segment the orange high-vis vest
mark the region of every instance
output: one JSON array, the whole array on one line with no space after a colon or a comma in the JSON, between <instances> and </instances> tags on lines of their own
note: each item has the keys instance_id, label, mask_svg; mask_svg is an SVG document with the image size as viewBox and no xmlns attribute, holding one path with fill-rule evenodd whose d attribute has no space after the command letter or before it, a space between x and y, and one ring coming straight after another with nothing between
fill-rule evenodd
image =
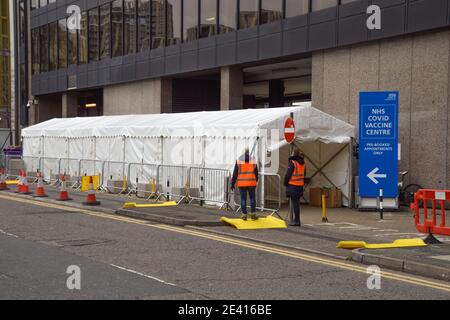
<instances>
[{"instance_id":1,"label":"orange high-vis vest","mask_svg":"<svg viewBox=\"0 0 450 320\"><path fill-rule=\"evenodd\" d=\"M289 185L301 187L304 187L305 185L305 165L303 165L299 163L296 161L292 161L292 162L294 166L294 171L291 178L289 182Z\"/></svg>"},{"instance_id":2,"label":"orange high-vis vest","mask_svg":"<svg viewBox=\"0 0 450 320\"><path fill-rule=\"evenodd\" d=\"M237 181L237 185L239 188L252 187L256 187L257 185L257 178L255 173L256 167L256 163L252 160L251 159L248 163L244 161L238 161L239 172Z\"/></svg>"}]
</instances>

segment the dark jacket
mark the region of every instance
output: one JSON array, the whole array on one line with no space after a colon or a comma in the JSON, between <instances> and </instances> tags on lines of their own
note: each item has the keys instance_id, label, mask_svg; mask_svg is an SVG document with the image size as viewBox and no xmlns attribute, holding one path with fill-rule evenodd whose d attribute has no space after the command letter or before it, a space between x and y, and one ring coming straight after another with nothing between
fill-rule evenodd
<instances>
[{"instance_id":1,"label":"dark jacket","mask_svg":"<svg viewBox=\"0 0 450 320\"><path fill-rule=\"evenodd\" d=\"M286 188L287 197L300 197L302 196L304 191L304 187L293 186L289 185L289 181L290 181L294 172L295 168L292 162L293 161L295 161L304 166L305 162L304 158L300 157L290 157L289 160L289 164L285 177L284 181L284 185ZM306 169L305 171L305 176L306 174Z\"/></svg>"},{"instance_id":2,"label":"dark jacket","mask_svg":"<svg viewBox=\"0 0 450 320\"><path fill-rule=\"evenodd\" d=\"M234 189L237 182L238 177L239 173L239 168L238 161L236 161L232 180L231 184L231 188ZM250 156L248 155L244 155L240 157L239 161L245 160L246 163L250 162ZM259 172L257 164L255 167L255 175L258 182L259 179Z\"/></svg>"}]
</instances>

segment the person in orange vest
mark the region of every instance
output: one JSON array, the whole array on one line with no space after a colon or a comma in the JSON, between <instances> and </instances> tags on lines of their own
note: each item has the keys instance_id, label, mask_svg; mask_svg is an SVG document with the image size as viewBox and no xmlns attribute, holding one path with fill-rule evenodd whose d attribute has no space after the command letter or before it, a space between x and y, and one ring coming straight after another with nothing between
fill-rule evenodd
<instances>
[{"instance_id":1,"label":"person in orange vest","mask_svg":"<svg viewBox=\"0 0 450 320\"><path fill-rule=\"evenodd\" d=\"M299 149L295 149L292 157L289 158L289 165L285 177L284 184L286 188L287 197L291 199L292 209L294 213L293 221L289 222L291 226L301 226L300 215L300 200L303 195L305 185L306 169L304 157L302 153Z\"/></svg>"},{"instance_id":2,"label":"person in orange vest","mask_svg":"<svg viewBox=\"0 0 450 320\"><path fill-rule=\"evenodd\" d=\"M255 160L251 157L249 149L246 149L244 155L240 157L237 161L234 169L233 178L231 184L231 190L234 191L236 184L239 189L241 198L241 206L243 214L242 218L245 222L248 218L247 199L247 193L250 197L251 217L252 220L258 220L256 213L256 190L258 182L259 177L259 173L257 164Z\"/></svg>"}]
</instances>

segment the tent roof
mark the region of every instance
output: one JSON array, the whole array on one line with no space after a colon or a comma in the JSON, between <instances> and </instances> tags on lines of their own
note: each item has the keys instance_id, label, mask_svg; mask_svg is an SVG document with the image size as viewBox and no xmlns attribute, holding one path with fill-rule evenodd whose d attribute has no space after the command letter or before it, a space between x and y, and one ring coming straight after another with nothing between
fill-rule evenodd
<instances>
[{"instance_id":1,"label":"tent roof","mask_svg":"<svg viewBox=\"0 0 450 320\"><path fill-rule=\"evenodd\" d=\"M322 140L324 142L346 142L355 136L355 128L349 124L337 119L314 108L307 104L301 106L286 108L240 110L232 111L202 112L191 113L171 114L139 115L109 116L84 118L53 119L27 128L22 131L23 138L38 137L72 138L103 137L111 137L120 136L150 138L161 137L200 137L204 136L211 137L255 138L261 136L261 130L268 129L280 129L280 138L282 139L285 120L293 113L297 126L297 134L301 140L308 141Z\"/></svg>"}]
</instances>

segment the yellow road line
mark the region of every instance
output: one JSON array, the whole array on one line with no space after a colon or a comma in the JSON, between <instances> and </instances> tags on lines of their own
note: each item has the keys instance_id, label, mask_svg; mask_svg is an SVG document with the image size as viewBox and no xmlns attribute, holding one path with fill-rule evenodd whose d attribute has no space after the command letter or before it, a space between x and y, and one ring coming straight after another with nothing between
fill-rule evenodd
<instances>
[{"instance_id":1,"label":"yellow road line","mask_svg":"<svg viewBox=\"0 0 450 320\"><path fill-rule=\"evenodd\" d=\"M130 218L99 212L49 203L28 199L19 198L12 196L0 195L0 199L8 200L25 203L50 208L66 211L80 213L99 218L112 220L134 224L156 229L182 234L228 244L230 244L255 250L284 256L310 262L355 272L367 274L367 268L349 263L343 262L336 260L314 256L271 246L263 245L255 242L239 240L234 238L212 234L207 232L193 230L189 230L185 228L160 224L150 224L141 220ZM435 289L443 291L450 292L450 285L444 283L431 280L427 280L412 276L391 272L382 271L382 276L385 278L411 284Z\"/></svg>"}]
</instances>

